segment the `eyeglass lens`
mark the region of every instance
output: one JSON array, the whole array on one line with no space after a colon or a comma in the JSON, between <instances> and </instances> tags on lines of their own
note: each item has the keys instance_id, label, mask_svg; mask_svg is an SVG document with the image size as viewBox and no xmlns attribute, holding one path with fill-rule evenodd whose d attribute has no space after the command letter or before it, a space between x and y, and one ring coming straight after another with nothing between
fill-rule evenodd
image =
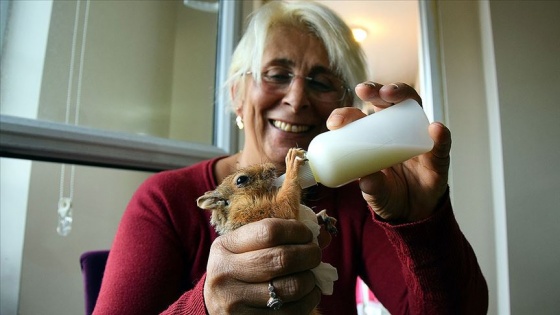
<instances>
[{"instance_id":1,"label":"eyeglass lens","mask_svg":"<svg viewBox=\"0 0 560 315\"><path fill-rule=\"evenodd\" d=\"M344 99L347 89L342 81L336 77L328 73L318 73L311 76L306 76L296 75L287 69L279 67L274 67L268 69L262 73L262 79L263 87L267 89L268 92L286 92L296 78L299 77L305 80L306 86L309 96L319 101L330 102L337 102Z\"/></svg>"}]
</instances>

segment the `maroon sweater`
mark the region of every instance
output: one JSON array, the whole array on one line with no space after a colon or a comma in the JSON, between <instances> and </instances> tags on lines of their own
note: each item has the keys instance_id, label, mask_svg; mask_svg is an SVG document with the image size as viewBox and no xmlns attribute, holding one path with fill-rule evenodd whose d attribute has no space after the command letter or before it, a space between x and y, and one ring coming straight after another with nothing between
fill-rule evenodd
<instances>
[{"instance_id":1,"label":"maroon sweater","mask_svg":"<svg viewBox=\"0 0 560 315\"><path fill-rule=\"evenodd\" d=\"M369 210L356 183L333 189L321 186L314 187L308 194L306 204L315 210L327 209L329 215L337 218L338 233L323 253L323 260L338 268L339 280L335 281L333 296L323 296L319 308L323 314L356 314L355 284L357 275L362 278L385 307L393 314L486 314L488 299L487 287L473 251L461 232L453 215L448 194L440 203L433 216L421 222L393 225L383 222ZM158 173L144 182L136 192L123 216L111 249L100 294L94 314L206 314L203 293L206 266L211 244L217 235L209 223L209 213L198 208L195 201L198 197L217 186L212 171L217 158L185 168Z\"/></svg>"}]
</instances>

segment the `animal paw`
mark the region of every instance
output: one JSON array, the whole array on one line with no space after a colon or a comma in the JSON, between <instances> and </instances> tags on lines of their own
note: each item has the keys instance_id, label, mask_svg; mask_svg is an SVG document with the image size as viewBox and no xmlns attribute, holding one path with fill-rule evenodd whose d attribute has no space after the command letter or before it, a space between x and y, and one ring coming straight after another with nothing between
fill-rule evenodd
<instances>
[{"instance_id":1,"label":"animal paw","mask_svg":"<svg viewBox=\"0 0 560 315\"><path fill-rule=\"evenodd\" d=\"M324 225L327 231L332 235L337 235L338 231L336 227L337 219L334 218L327 215L326 210L323 210L316 214L318 215L317 216L318 224L320 225Z\"/></svg>"},{"instance_id":2,"label":"animal paw","mask_svg":"<svg viewBox=\"0 0 560 315\"><path fill-rule=\"evenodd\" d=\"M286 173L288 177L288 173L289 174L295 178L297 178L297 175L299 171L299 166L303 165L307 160L305 157L305 152L303 149L295 148L290 148L286 156Z\"/></svg>"}]
</instances>

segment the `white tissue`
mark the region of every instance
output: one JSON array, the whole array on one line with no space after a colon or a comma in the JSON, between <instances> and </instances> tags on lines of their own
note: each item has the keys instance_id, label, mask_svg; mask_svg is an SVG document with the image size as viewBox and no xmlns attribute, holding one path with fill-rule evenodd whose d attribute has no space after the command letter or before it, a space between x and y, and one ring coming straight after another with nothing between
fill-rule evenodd
<instances>
[{"instance_id":1,"label":"white tissue","mask_svg":"<svg viewBox=\"0 0 560 315\"><path fill-rule=\"evenodd\" d=\"M338 280L338 276L337 269L330 264L321 262L318 266L310 270L315 274L316 284L321 290L324 295L332 295L333 289L334 281ZM317 238L320 232L320 227L318 223L316 215L313 210L306 206L300 204L299 211L299 216L298 220L305 224L312 232L314 237L314 242L318 245L318 240Z\"/></svg>"}]
</instances>

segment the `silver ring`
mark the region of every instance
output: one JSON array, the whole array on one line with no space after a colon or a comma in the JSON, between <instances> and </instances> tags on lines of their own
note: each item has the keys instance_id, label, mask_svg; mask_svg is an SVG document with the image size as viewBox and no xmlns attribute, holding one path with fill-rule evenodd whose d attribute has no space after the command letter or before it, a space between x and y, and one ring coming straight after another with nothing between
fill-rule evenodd
<instances>
[{"instance_id":1,"label":"silver ring","mask_svg":"<svg viewBox=\"0 0 560 315\"><path fill-rule=\"evenodd\" d=\"M275 310L279 310L282 306L283 305L283 301L279 298L275 292L275 289L272 283L272 281L270 281L268 287L269 295L270 297L267 303L267 307L271 308Z\"/></svg>"}]
</instances>

